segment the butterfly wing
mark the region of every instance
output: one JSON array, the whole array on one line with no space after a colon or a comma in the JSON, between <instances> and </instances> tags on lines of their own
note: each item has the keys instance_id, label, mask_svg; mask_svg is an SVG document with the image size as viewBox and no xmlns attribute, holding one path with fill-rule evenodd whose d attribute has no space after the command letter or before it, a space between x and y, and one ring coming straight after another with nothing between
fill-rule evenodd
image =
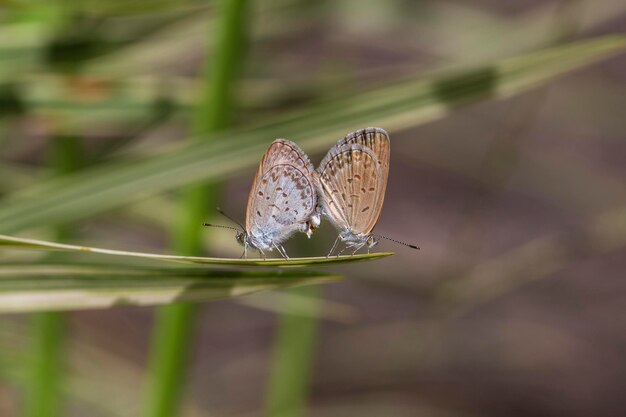
<instances>
[{"instance_id":1,"label":"butterfly wing","mask_svg":"<svg viewBox=\"0 0 626 417\"><path fill-rule=\"evenodd\" d=\"M266 151L258 168L249 197L246 214L246 231L254 235L263 235L266 240L279 243L296 230L306 230L306 223L312 215L317 203L317 196L312 175L314 170L306 154L293 142L283 139L276 139Z\"/></svg>"},{"instance_id":2,"label":"butterfly wing","mask_svg":"<svg viewBox=\"0 0 626 417\"><path fill-rule=\"evenodd\" d=\"M390 154L390 141L388 133L384 129L375 127L368 127L348 134L337 142L336 147L338 148L345 144L357 143L372 150L376 157L379 165L382 169L386 177L388 177Z\"/></svg>"},{"instance_id":3,"label":"butterfly wing","mask_svg":"<svg viewBox=\"0 0 626 417\"><path fill-rule=\"evenodd\" d=\"M373 151L377 159L378 165L381 169L385 179L384 183L379 192L383 201L386 191L387 181L389 173L390 159L390 139L388 134L384 129L376 127L368 127L350 133L338 141L336 146L339 147L345 144L356 143L366 147ZM382 200L379 205L382 209Z\"/></svg>"},{"instance_id":4,"label":"butterfly wing","mask_svg":"<svg viewBox=\"0 0 626 417\"><path fill-rule=\"evenodd\" d=\"M349 229L356 233L369 234L375 226L381 211L383 202L388 170L380 163L373 150L358 143L344 143L331 149L321 163L318 169L318 188L322 201L324 212L339 229Z\"/></svg>"}]
</instances>

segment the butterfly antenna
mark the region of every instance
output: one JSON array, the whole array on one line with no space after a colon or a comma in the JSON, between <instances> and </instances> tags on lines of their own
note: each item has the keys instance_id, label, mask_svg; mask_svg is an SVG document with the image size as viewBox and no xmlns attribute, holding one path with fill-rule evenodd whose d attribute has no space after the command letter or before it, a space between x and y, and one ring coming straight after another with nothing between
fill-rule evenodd
<instances>
[{"instance_id":1,"label":"butterfly antenna","mask_svg":"<svg viewBox=\"0 0 626 417\"><path fill-rule=\"evenodd\" d=\"M240 230L236 228L231 226L219 225L211 224L207 223L203 223L203 226L208 227L215 227L229 229L234 230L238 232L240 232Z\"/></svg>"},{"instance_id":2,"label":"butterfly antenna","mask_svg":"<svg viewBox=\"0 0 626 417\"><path fill-rule=\"evenodd\" d=\"M373 235L376 237L384 239L403 245L411 248L416 250L420 250L420 248L418 246L410 244L403 242L384 236L378 235Z\"/></svg>"},{"instance_id":3,"label":"butterfly antenna","mask_svg":"<svg viewBox=\"0 0 626 417\"><path fill-rule=\"evenodd\" d=\"M241 229L245 231L246 230L244 226L238 221L224 212L220 207L217 207L216 210L225 217L235 223L241 227Z\"/></svg>"}]
</instances>

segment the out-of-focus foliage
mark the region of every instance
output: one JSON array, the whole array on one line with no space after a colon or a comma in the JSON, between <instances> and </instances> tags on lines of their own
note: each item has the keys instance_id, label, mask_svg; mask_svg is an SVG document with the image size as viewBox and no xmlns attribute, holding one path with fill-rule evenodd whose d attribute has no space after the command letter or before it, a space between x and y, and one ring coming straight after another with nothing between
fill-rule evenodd
<instances>
[{"instance_id":1,"label":"out-of-focus foliage","mask_svg":"<svg viewBox=\"0 0 626 417\"><path fill-rule=\"evenodd\" d=\"M64 265L28 263L24 264L5 264L0 270L2 281L0 287L0 313L105 308L127 306L146 306L188 301L204 301L243 295L297 285L327 283L339 278L335 275L305 271L249 271L211 270L203 268L146 268L110 265L96 265L80 264Z\"/></svg>"},{"instance_id":2,"label":"out-of-focus foliage","mask_svg":"<svg viewBox=\"0 0 626 417\"><path fill-rule=\"evenodd\" d=\"M201 92L202 62L210 61L218 12L215 2L169 0L37 2L11 0L0 5L0 232L15 235L0 238L0 312L30 311L51 308L84 310L68 314L67 372L60 382L68 416L138 416L149 338L151 310L124 306L212 299L301 284L334 283L296 293L271 292L207 304L199 310L198 338L191 364L190 385L180 415L255 416L265 406L280 413L283 403L314 416L613 416L622 413L626 366L620 347L624 345L624 251L626 247L624 145L626 5L620 0L542 2L359 0L320 1L262 0L253 2L246 70L238 84L232 129L209 137L210 142L190 144L192 115ZM338 263L381 257L387 253L344 258L303 258L326 252L336 235L326 223L309 242L297 236L288 251L301 258L261 261L236 259L241 253L230 231L204 230L211 257L165 256L168 232L181 214L176 205L179 188L207 180L224 182L220 203L238 218L243 213L253 170L266 146L276 137L286 137L302 145L314 162L344 133L375 124L390 130L393 150L389 186L377 233L420 244L421 250L365 263ZM0 416L19 416L21 387L32 379L24 365L32 357L25 317L7 314L0 325ZM72 137L84 144L83 171L55 179L46 161L53 139ZM295 269L223 270L227 266L319 266L324 272ZM49 227L70 223L71 235L58 244ZM278 344L269 346L274 313L281 313ZM164 260L209 262L203 265L173 267ZM270 352L279 360L271 379L267 376ZM312 369L285 366L304 358ZM52 249L67 250L46 259ZM309 377L313 391L306 402ZM300 379L287 387L283 379Z\"/></svg>"},{"instance_id":3,"label":"out-of-focus foliage","mask_svg":"<svg viewBox=\"0 0 626 417\"><path fill-rule=\"evenodd\" d=\"M220 179L257 163L258 156L266 146L268 137L285 136L295 138L307 150L318 151L332 144L342 132L353 130L366 124L385 126L391 130L415 126L447 115L452 106L482 98L505 98L535 87L573 69L624 51L626 47L626 37L612 36L560 46L536 53L510 59L480 68L406 81L391 86L322 104L308 111L302 111L269 124L216 135L218 140L195 144L148 157L113 162L73 176L35 185L6 198L6 202L0 209L0 230L11 232L39 224L80 218L136 200L151 194L202 180ZM237 140L225 140L231 136Z\"/></svg>"}]
</instances>

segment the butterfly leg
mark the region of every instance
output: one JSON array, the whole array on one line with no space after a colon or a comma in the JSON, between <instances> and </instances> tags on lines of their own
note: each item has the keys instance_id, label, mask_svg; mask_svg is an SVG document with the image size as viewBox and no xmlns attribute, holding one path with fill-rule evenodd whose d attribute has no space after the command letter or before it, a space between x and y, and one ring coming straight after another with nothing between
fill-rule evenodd
<instances>
[{"instance_id":1,"label":"butterfly leg","mask_svg":"<svg viewBox=\"0 0 626 417\"><path fill-rule=\"evenodd\" d=\"M265 261L266 260L266 256L264 252L260 249L258 249L261 255L263 260Z\"/></svg>"},{"instance_id":2,"label":"butterfly leg","mask_svg":"<svg viewBox=\"0 0 626 417\"><path fill-rule=\"evenodd\" d=\"M343 252L344 252L348 249L354 246L349 245L346 245L337 255L338 258Z\"/></svg>"},{"instance_id":3,"label":"butterfly leg","mask_svg":"<svg viewBox=\"0 0 626 417\"><path fill-rule=\"evenodd\" d=\"M352 252L351 256L353 256L365 245L355 245L356 249ZM368 248L368 255L369 253L369 246Z\"/></svg>"},{"instance_id":4,"label":"butterfly leg","mask_svg":"<svg viewBox=\"0 0 626 417\"><path fill-rule=\"evenodd\" d=\"M285 250L283 246L275 243L273 244L281 256L283 256L284 259L289 259L288 255L287 255Z\"/></svg>"},{"instance_id":5,"label":"butterfly leg","mask_svg":"<svg viewBox=\"0 0 626 417\"><path fill-rule=\"evenodd\" d=\"M340 238L340 236L338 236L335 241L330 251L326 257L330 257L332 253L333 253L337 246L339 242Z\"/></svg>"}]
</instances>

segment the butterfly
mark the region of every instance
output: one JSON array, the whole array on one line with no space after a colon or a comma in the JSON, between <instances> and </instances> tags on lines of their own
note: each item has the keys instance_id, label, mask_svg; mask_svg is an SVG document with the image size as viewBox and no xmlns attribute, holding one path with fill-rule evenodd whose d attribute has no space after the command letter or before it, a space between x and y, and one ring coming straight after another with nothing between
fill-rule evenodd
<instances>
[{"instance_id":1,"label":"butterfly","mask_svg":"<svg viewBox=\"0 0 626 417\"><path fill-rule=\"evenodd\" d=\"M390 139L386 131L380 128L370 127L350 133L338 141L329 151L320 164L316 172L316 184L321 202L321 212L339 229L339 234L328 256L333 253L340 240L347 245L339 254L349 248L354 248L353 254L364 246L370 249L376 245L380 237L372 234L382 209L389 172L390 150ZM404 244L410 247L417 249L415 245Z\"/></svg>"},{"instance_id":2,"label":"butterfly","mask_svg":"<svg viewBox=\"0 0 626 417\"><path fill-rule=\"evenodd\" d=\"M245 247L243 257L247 257L248 246L257 249L265 260L265 251L277 250L284 258L289 259L282 243L297 231L306 233L309 238L320 224L320 215L317 210L318 203L314 177L314 168L306 154L294 143L285 139L275 139L263 156L253 182L247 203L245 227L236 233L236 240Z\"/></svg>"}]
</instances>

